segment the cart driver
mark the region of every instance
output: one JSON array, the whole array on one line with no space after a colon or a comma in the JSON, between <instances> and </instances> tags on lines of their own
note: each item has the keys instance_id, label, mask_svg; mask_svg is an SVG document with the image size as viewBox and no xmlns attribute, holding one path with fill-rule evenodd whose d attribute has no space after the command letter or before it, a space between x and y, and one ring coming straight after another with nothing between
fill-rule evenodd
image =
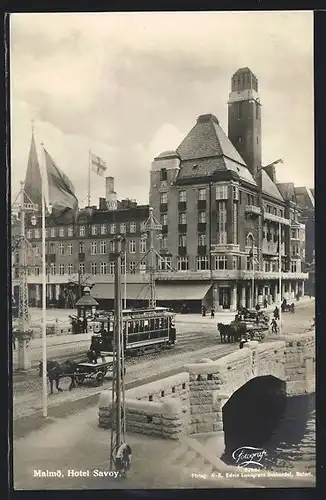
<instances>
[{"instance_id":1,"label":"cart driver","mask_svg":"<svg viewBox=\"0 0 326 500\"><path fill-rule=\"evenodd\" d=\"M92 337L90 348L87 354L88 356L89 362L92 363L96 364L101 351L100 346L99 339L95 337Z\"/></svg>"}]
</instances>

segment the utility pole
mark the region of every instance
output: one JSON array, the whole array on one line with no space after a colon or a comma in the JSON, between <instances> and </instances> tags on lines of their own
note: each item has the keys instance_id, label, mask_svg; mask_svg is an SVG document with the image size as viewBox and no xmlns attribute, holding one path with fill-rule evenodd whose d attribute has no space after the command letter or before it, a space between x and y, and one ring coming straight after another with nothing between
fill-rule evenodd
<instances>
[{"instance_id":1,"label":"utility pole","mask_svg":"<svg viewBox=\"0 0 326 500\"><path fill-rule=\"evenodd\" d=\"M19 337L20 337L18 349L19 369L30 369L30 363L26 349L28 345L30 331L29 326L30 316L29 318L28 297L27 270L28 266L28 250L33 250L31 245L25 235L25 219L26 213L33 213L38 211L38 206L29 198L24 189L24 183L21 181L21 189L12 207L14 210L18 208L20 216L20 233L12 251L19 247L19 260L18 265L19 287L18 317L19 333Z\"/></svg>"},{"instance_id":2,"label":"utility pole","mask_svg":"<svg viewBox=\"0 0 326 500\"><path fill-rule=\"evenodd\" d=\"M113 354L113 372L112 387L111 442L110 465L111 470L114 465L116 470L121 470L121 465L117 463L116 457L118 451L125 442L125 397L124 376L125 372L124 359L124 344L122 322L122 308L121 285L121 268L122 236L117 236L116 241L117 248L114 255L115 261L115 287L114 310L114 331Z\"/></svg>"}]
</instances>

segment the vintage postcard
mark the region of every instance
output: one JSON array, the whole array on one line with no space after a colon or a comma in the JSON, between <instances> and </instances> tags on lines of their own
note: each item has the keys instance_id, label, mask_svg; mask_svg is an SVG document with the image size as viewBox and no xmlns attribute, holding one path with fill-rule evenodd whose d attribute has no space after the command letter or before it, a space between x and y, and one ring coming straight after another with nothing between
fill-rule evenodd
<instances>
[{"instance_id":1,"label":"vintage postcard","mask_svg":"<svg viewBox=\"0 0 326 500\"><path fill-rule=\"evenodd\" d=\"M11 14L10 21L11 198L13 426L13 486L17 490L315 487L315 242L313 43L313 11L256 12L66 13Z\"/></svg>"}]
</instances>

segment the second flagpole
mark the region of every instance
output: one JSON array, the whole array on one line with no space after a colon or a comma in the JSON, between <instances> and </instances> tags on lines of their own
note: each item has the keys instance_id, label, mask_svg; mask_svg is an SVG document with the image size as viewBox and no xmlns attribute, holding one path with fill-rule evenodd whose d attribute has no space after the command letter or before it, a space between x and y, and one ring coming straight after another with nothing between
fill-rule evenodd
<instances>
[{"instance_id":1,"label":"second flagpole","mask_svg":"<svg viewBox=\"0 0 326 500\"><path fill-rule=\"evenodd\" d=\"M88 162L88 207L92 206L91 205L91 152L89 149Z\"/></svg>"},{"instance_id":2,"label":"second flagpole","mask_svg":"<svg viewBox=\"0 0 326 500\"><path fill-rule=\"evenodd\" d=\"M43 417L47 417L47 356L46 322L46 266L45 243L45 231L46 227L45 220L45 174L45 162L44 147L42 142L41 144L41 168L42 176L41 174L42 190L42 359L43 405Z\"/></svg>"}]
</instances>

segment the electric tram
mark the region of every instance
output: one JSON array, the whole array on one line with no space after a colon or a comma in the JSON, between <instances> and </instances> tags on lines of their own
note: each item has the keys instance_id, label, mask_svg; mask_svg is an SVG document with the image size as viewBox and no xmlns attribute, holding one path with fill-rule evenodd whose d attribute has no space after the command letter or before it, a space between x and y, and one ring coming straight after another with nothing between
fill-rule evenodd
<instances>
[{"instance_id":1,"label":"electric tram","mask_svg":"<svg viewBox=\"0 0 326 500\"><path fill-rule=\"evenodd\" d=\"M147 352L159 351L164 349L171 348L176 344L175 314L163 307L157 307L154 309L127 309L122 311L122 327L124 352L125 356L132 356L145 354ZM102 311L97 311L96 317L88 324L89 330L92 334L92 342L98 343L101 351L105 355L113 353L114 326L115 319L114 312Z\"/></svg>"}]
</instances>

